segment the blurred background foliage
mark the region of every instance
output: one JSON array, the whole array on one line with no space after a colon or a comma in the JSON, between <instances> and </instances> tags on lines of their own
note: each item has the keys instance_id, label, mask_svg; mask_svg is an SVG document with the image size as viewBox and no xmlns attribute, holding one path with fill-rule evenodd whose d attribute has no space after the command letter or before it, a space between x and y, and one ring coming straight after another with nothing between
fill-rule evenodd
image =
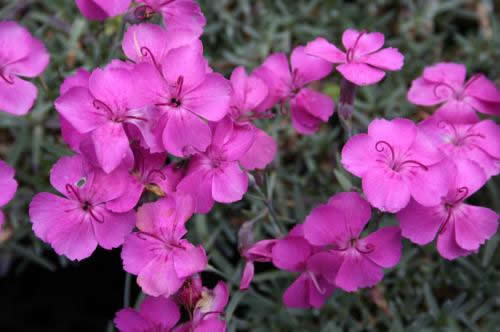
<instances>
[{"instance_id":1,"label":"blurred background foliage","mask_svg":"<svg viewBox=\"0 0 500 332\"><path fill-rule=\"evenodd\" d=\"M346 140L336 115L316 135L308 137L297 135L286 116L260 123L279 142L279 152L274 162L266 171L253 173L253 184L243 201L230 205L218 205L208 216L194 216L189 237L204 244L210 257L210 269L204 275L211 286L221 277L233 287L226 315L230 331L500 331L500 255L498 234L475 255L450 262L440 258L433 245L418 248L405 240L403 257L398 267L387 271L384 280L374 288L351 294L338 291L321 310L291 310L284 307L281 300L282 293L294 278L291 274L275 270L270 264L257 264L255 282L249 292L236 291L243 264L237 249L237 231L245 221L254 220L256 240L280 236L305 217L313 207L337 192L359 189L359 181L348 174L339 163L339 151ZM101 250L85 262L73 263L57 256L32 234L27 208L32 196L39 191L51 191L48 179L49 169L59 157L71 153L61 140L57 115L53 103L63 79L81 65L89 69L106 64L112 58L124 58L119 45L126 25L120 17L102 23L86 21L79 13L72 0L0 0L0 20L17 19L43 41L51 54L51 63L42 76L34 80L39 88L39 99L29 116L17 118L0 113L0 157L16 168L20 187L15 199L6 207L7 227L0 235L0 331L113 331L110 321L115 311L141 297L134 281L120 269L119 250L108 252ZM273 52L288 52L320 35L340 45L342 31L348 27L384 32L387 45L399 48L406 57L403 71L389 74L381 84L358 90L354 116L354 132L364 132L368 123L376 117L392 118L402 116L418 121L426 117L432 110L417 107L406 102L406 92L412 80L420 74L425 66L441 61L466 63L469 73L482 72L500 84L500 3L490 0L373 0L369 1L311 0L199 0L208 22L203 38L206 55L214 69L228 75L235 66L242 65L251 70ZM472 203L488 206L500 212L499 180L493 179L471 199ZM337 99L339 75L335 74L315 86ZM395 223L394 217L374 212L374 220L369 227ZM87 302L79 302L79 296L88 298ZM73 300L79 305L67 305Z\"/></svg>"}]
</instances>

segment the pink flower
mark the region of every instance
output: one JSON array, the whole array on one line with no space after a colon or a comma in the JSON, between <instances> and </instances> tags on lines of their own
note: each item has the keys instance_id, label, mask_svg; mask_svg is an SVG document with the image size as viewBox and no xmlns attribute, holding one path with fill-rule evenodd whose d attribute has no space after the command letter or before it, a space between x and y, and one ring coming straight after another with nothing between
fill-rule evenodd
<instances>
[{"instance_id":1,"label":"pink flower","mask_svg":"<svg viewBox=\"0 0 500 332\"><path fill-rule=\"evenodd\" d=\"M74 86L56 100L55 105L58 112L81 134L89 134L90 138L85 150L80 146L84 154L91 160L95 158L97 163L105 172L110 173L126 160L132 161L133 157L125 127L126 122L140 128L142 122L147 121L146 116L141 108L146 104L147 100L144 93L145 86L141 87L134 78L135 72L129 69L129 65L118 61L112 63L103 69L97 69L92 72L88 82L88 88L81 86Z\"/></svg>"},{"instance_id":2,"label":"pink flower","mask_svg":"<svg viewBox=\"0 0 500 332\"><path fill-rule=\"evenodd\" d=\"M192 320L187 323L181 325L175 329L175 332L226 332L226 322L220 318L227 303L229 298L229 291L227 285L223 282L220 281L212 291L206 288L203 289L201 297L196 304L195 309L192 315Z\"/></svg>"},{"instance_id":3,"label":"pink flower","mask_svg":"<svg viewBox=\"0 0 500 332\"><path fill-rule=\"evenodd\" d=\"M319 248L312 246L304 237L303 225L297 225L286 237L277 241L272 248L272 261L275 266L281 269L293 272L300 272L299 277L288 287L283 296L284 303L289 307L296 308L321 307L329 296L334 292L335 285L327 281L324 274L333 266L338 265L336 261L332 261L329 256L319 252Z\"/></svg>"},{"instance_id":4,"label":"pink flower","mask_svg":"<svg viewBox=\"0 0 500 332\"><path fill-rule=\"evenodd\" d=\"M75 0L76 4L80 11L87 19L101 21L106 19L110 17L118 16L124 14L128 9L132 0Z\"/></svg>"},{"instance_id":5,"label":"pink flower","mask_svg":"<svg viewBox=\"0 0 500 332\"><path fill-rule=\"evenodd\" d=\"M0 194L0 207L2 207L8 203L14 196L18 186L17 182L14 178L15 170L10 166L6 163L0 159L0 188L2 188ZM0 209L0 231L4 221L5 217L2 211Z\"/></svg>"},{"instance_id":6,"label":"pink flower","mask_svg":"<svg viewBox=\"0 0 500 332\"><path fill-rule=\"evenodd\" d=\"M411 103L424 106L441 105L435 114L445 120L456 123L474 123L480 121L475 111L486 114L495 115L500 115L500 89L483 75L479 74L474 75L466 83L466 69L465 65L453 63L439 63L424 69L423 75L414 80L408 92L408 99Z\"/></svg>"},{"instance_id":7,"label":"pink flower","mask_svg":"<svg viewBox=\"0 0 500 332\"><path fill-rule=\"evenodd\" d=\"M244 290L248 289L251 282L254 276L254 262L272 262L272 250L277 241L278 240L262 240L246 248L241 248L242 254L246 261L243 272L240 282L239 290Z\"/></svg>"},{"instance_id":8,"label":"pink flower","mask_svg":"<svg viewBox=\"0 0 500 332\"><path fill-rule=\"evenodd\" d=\"M243 67L237 67L233 72L231 76L231 82L233 90L233 94L231 100L230 115L235 123L246 125L251 125L255 133L255 138L253 143L249 150L240 158L240 164L248 170L263 169L274 159L277 149L277 145L274 139L264 131L254 126L250 121L263 117L270 116L261 112L256 112L256 107L264 101L268 94L268 89L266 84L262 80L255 76L248 76Z\"/></svg>"},{"instance_id":9,"label":"pink flower","mask_svg":"<svg viewBox=\"0 0 500 332\"><path fill-rule=\"evenodd\" d=\"M236 126L229 117L225 118L213 126L213 134L212 143L206 150L206 152L198 153L190 159L186 175L181 181L177 187L177 192L192 195L196 205L195 211L198 213L207 213L213 207L214 201L225 203L231 203L241 200L248 188L248 176L246 172L241 169L238 161L249 149L253 143L255 133L250 126Z\"/></svg>"},{"instance_id":10,"label":"pink flower","mask_svg":"<svg viewBox=\"0 0 500 332\"><path fill-rule=\"evenodd\" d=\"M142 62L148 62L156 66L160 66L170 50L183 46L187 46L198 47L201 51L202 47L201 42L195 34L191 31L183 28L171 29L167 29L155 24L143 23L129 26L123 38L122 44L122 48L127 58L137 63Z\"/></svg>"},{"instance_id":11,"label":"pink flower","mask_svg":"<svg viewBox=\"0 0 500 332\"><path fill-rule=\"evenodd\" d=\"M318 130L321 123L327 121L334 111L334 104L330 97L304 87L309 83L319 80L327 76L332 70L332 65L326 61L306 54L304 47L300 46L295 48L291 55L291 69L286 55L282 53L277 53L268 57L262 65L255 69L253 75L264 81L267 85L269 89L269 93L266 99L258 106L257 110L260 111L268 110L277 103L281 103L282 107L286 101L290 100L293 124L297 131L302 134L311 134Z\"/></svg>"},{"instance_id":12,"label":"pink flower","mask_svg":"<svg viewBox=\"0 0 500 332\"><path fill-rule=\"evenodd\" d=\"M185 28L189 29L196 33L197 37L203 33L203 29L206 24L206 20L196 0L138 0L139 3L144 3L148 11L153 12L160 12L168 29Z\"/></svg>"},{"instance_id":13,"label":"pink flower","mask_svg":"<svg viewBox=\"0 0 500 332\"><path fill-rule=\"evenodd\" d=\"M152 131L154 137L149 147L156 147L158 143L155 139L159 140L167 152L179 157L183 157L195 151L205 151L210 144L212 133L210 128L206 121L219 121L228 113L231 94L231 87L229 83L222 75L208 72L206 62L199 48L190 46L184 46L171 50L159 65L155 66L148 63L142 63L137 66L137 79L149 87L148 96L150 104L156 106L150 118L155 119L150 123L151 128L144 129Z\"/></svg>"},{"instance_id":14,"label":"pink flower","mask_svg":"<svg viewBox=\"0 0 500 332\"><path fill-rule=\"evenodd\" d=\"M371 217L371 206L358 193L352 192L338 194L330 198L327 204L316 207L309 215L304 224L304 233L307 240L315 246L325 246L326 251L322 252L324 264L328 264L329 273L325 273L325 279L346 291L351 292L361 288L373 286L383 278L383 269L394 267L400 260L402 246L401 241L401 233L399 227L384 227L363 238L359 237Z\"/></svg>"},{"instance_id":15,"label":"pink flower","mask_svg":"<svg viewBox=\"0 0 500 332\"><path fill-rule=\"evenodd\" d=\"M58 254L67 256L70 260L81 260L90 256L98 244L105 249L116 248L122 244L126 235L132 231L135 221L135 212L115 213L108 209L107 203L121 196L126 188L125 178L118 170L108 175L92 166L80 156L62 157L51 170L50 179L51 184L57 191L65 196L64 198L50 193L40 193L35 196L30 204L29 213L35 234L44 241L50 244Z\"/></svg>"},{"instance_id":16,"label":"pink flower","mask_svg":"<svg viewBox=\"0 0 500 332\"><path fill-rule=\"evenodd\" d=\"M176 303L170 299L159 297L152 297L148 296L141 304L138 311L130 308L123 309L117 312L114 322L120 332L145 332L149 331L162 332L170 332L180 319L180 310Z\"/></svg>"},{"instance_id":17,"label":"pink flower","mask_svg":"<svg viewBox=\"0 0 500 332\"><path fill-rule=\"evenodd\" d=\"M377 83L385 77L385 71L396 71L402 68L404 60L404 56L395 48L386 48L382 49L385 39L383 34L378 32L369 33L352 29L346 29L342 36L342 43L346 51L345 53L338 49L337 47L321 37L307 44L306 49L306 53L320 58L335 64L340 64L336 68L343 76L347 80L357 85L363 86Z\"/></svg>"},{"instance_id":18,"label":"pink flower","mask_svg":"<svg viewBox=\"0 0 500 332\"><path fill-rule=\"evenodd\" d=\"M18 77L35 77L41 74L47 66L49 62L49 55L42 42L32 36L28 30L17 23L13 21L4 21L0 23L0 110L7 112L14 115L24 115L31 109L37 96L37 89L35 85L30 82L24 80Z\"/></svg>"},{"instance_id":19,"label":"pink flower","mask_svg":"<svg viewBox=\"0 0 500 332\"><path fill-rule=\"evenodd\" d=\"M125 271L138 276L137 281L139 285L146 294L153 296L161 296L168 297L176 293L181 287L186 279L196 273L203 271L207 264L207 259L204 249L200 246L196 247L183 238L187 232L184 224L191 216L193 211L192 200L187 196L176 195L165 198L153 203L148 203L139 208L137 226L140 231L127 235L122 252L122 258Z\"/></svg>"},{"instance_id":20,"label":"pink flower","mask_svg":"<svg viewBox=\"0 0 500 332\"><path fill-rule=\"evenodd\" d=\"M454 161L465 159L475 162L483 171L488 178L500 174L500 126L491 120L486 120L471 124L458 123L452 121L440 120L440 117L432 116L419 124L418 126L444 154Z\"/></svg>"},{"instance_id":21,"label":"pink flower","mask_svg":"<svg viewBox=\"0 0 500 332\"><path fill-rule=\"evenodd\" d=\"M437 235L437 248L441 256L450 260L477 252L482 244L497 232L499 215L490 209L466 204L465 200L484 185L486 178L482 173L478 165L468 160L460 160L447 164L447 172L449 181L447 193L436 206L426 207L413 200L402 210L397 215L403 236L418 244L423 245L431 242Z\"/></svg>"},{"instance_id":22,"label":"pink flower","mask_svg":"<svg viewBox=\"0 0 500 332\"><path fill-rule=\"evenodd\" d=\"M166 175L163 171L164 166L167 155L164 153L157 153L153 154L136 144L132 146L134 154L134 159L135 163L134 167L127 178L127 188L122 196L118 199L108 203L108 207L115 212L119 212L128 211L132 209L136 206L140 199L144 190L148 187L159 192L160 193L161 189L158 184L167 180Z\"/></svg>"},{"instance_id":23,"label":"pink flower","mask_svg":"<svg viewBox=\"0 0 500 332\"><path fill-rule=\"evenodd\" d=\"M368 133L353 136L344 146L342 152L342 165L351 173L362 178L363 191L371 205L383 211L396 212L406 206L412 197L421 204L428 206L437 205L446 191L442 171L439 163L444 156L417 127L412 121L404 119L395 119L391 121L378 119L371 122L368 128Z\"/></svg>"},{"instance_id":24,"label":"pink flower","mask_svg":"<svg viewBox=\"0 0 500 332\"><path fill-rule=\"evenodd\" d=\"M72 150L78 153L81 153L80 146L83 141L91 139L89 133L82 134L76 130L66 118L60 113L58 113L60 122L62 138L69 146ZM62 96L75 87L80 87L88 89L88 83L90 78L90 74L87 70L83 68L79 68L74 74L69 76L65 78L64 82L60 85L60 95Z\"/></svg>"}]
</instances>

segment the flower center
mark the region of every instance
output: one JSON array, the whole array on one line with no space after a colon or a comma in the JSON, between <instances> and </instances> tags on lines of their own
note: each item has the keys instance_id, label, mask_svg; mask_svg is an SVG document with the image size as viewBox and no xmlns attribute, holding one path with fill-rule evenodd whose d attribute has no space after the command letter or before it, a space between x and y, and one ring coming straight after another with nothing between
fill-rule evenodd
<instances>
[{"instance_id":1,"label":"flower center","mask_svg":"<svg viewBox=\"0 0 500 332\"><path fill-rule=\"evenodd\" d=\"M362 36L366 33L365 31L361 31L357 37L355 42L353 46L351 48L347 49L346 56L347 63L351 63L355 61L355 51L357 47L358 43Z\"/></svg>"},{"instance_id":2,"label":"flower center","mask_svg":"<svg viewBox=\"0 0 500 332\"><path fill-rule=\"evenodd\" d=\"M359 238L352 237L346 244L344 247L342 247L334 245L327 247L328 250L341 251L346 251L349 249L356 249L359 253L366 254L371 252L375 250L375 246L372 244L362 244L359 240Z\"/></svg>"},{"instance_id":3,"label":"flower center","mask_svg":"<svg viewBox=\"0 0 500 332\"><path fill-rule=\"evenodd\" d=\"M447 213L447 216L445 220L441 225L438 231L438 234L442 234L445 230L453 214L453 212L456 208L458 206L468 197L469 193L469 188L465 186L463 187L458 188L453 199L445 199L444 204L445 209Z\"/></svg>"},{"instance_id":4,"label":"flower center","mask_svg":"<svg viewBox=\"0 0 500 332\"><path fill-rule=\"evenodd\" d=\"M80 204L80 208L85 212L89 214L92 219L99 223L104 223L104 217L97 212L91 202L87 200L82 198L80 194L79 189L70 184L66 184L66 190L69 197L74 199L78 201ZM65 212L70 212L79 208L73 208L75 209L66 210Z\"/></svg>"},{"instance_id":5,"label":"flower center","mask_svg":"<svg viewBox=\"0 0 500 332\"><path fill-rule=\"evenodd\" d=\"M384 152L388 150L390 153L390 160L377 160L377 161L386 163L393 171L398 172L402 171L406 166L411 167L418 167L426 171L429 170L427 166L415 160L407 159L409 160L400 160L404 158L396 158L396 155L394 149L391 144L383 140L379 140L375 145L375 150L378 152Z\"/></svg>"},{"instance_id":6,"label":"flower center","mask_svg":"<svg viewBox=\"0 0 500 332\"><path fill-rule=\"evenodd\" d=\"M96 115L105 116L110 120L114 122L121 123L125 122L128 120L132 120L147 121L147 119L141 117L129 115L121 115L116 113L105 103L97 99L93 99L93 105L96 110L101 110L105 113L95 112Z\"/></svg>"},{"instance_id":7,"label":"flower center","mask_svg":"<svg viewBox=\"0 0 500 332\"><path fill-rule=\"evenodd\" d=\"M6 73L5 67L1 67L0 70L0 79L2 79L6 83L10 85L13 85L14 83L14 79L12 75Z\"/></svg>"},{"instance_id":8,"label":"flower center","mask_svg":"<svg viewBox=\"0 0 500 332\"><path fill-rule=\"evenodd\" d=\"M459 147L464 146L470 144L474 143L470 141L475 138L479 138L484 139L484 135L477 133L472 132L460 133L454 124L445 121L441 121L436 125L442 129L448 129L451 135L451 139L448 141L452 144Z\"/></svg>"}]
</instances>

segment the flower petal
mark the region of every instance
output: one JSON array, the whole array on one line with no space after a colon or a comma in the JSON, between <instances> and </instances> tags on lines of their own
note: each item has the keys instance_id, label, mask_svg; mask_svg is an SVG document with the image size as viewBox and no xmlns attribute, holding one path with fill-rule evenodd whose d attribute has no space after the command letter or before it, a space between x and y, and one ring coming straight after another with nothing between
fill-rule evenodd
<instances>
[{"instance_id":1,"label":"flower petal","mask_svg":"<svg viewBox=\"0 0 500 332\"><path fill-rule=\"evenodd\" d=\"M237 162L228 162L219 171L214 174L212 181L212 196L215 201L223 203L232 203L241 200L243 196L247 191L248 187L248 176L240 167Z\"/></svg>"},{"instance_id":2,"label":"flower petal","mask_svg":"<svg viewBox=\"0 0 500 332\"><path fill-rule=\"evenodd\" d=\"M304 238L292 236L289 236L276 242L272 249L272 261L274 265L280 269L299 272L305 269L307 260L311 254L312 250L311 246Z\"/></svg>"},{"instance_id":3,"label":"flower petal","mask_svg":"<svg viewBox=\"0 0 500 332\"><path fill-rule=\"evenodd\" d=\"M440 206L430 207L426 207L420 204L413 199L405 208L398 212L396 216L400 224L402 236L409 239L416 244L423 245L430 243L435 238L440 226L446 219L446 215L440 210Z\"/></svg>"},{"instance_id":4,"label":"flower petal","mask_svg":"<svg viewBox=\"0 0 500 332\"><path fill-rule=\"evenodd\" d=\"M336 277L335 284L340 288L347 292L351 292L356 291L360 288L371 287L383 279L383 269L369 259L358 253L354 249L350 249L351 252L345 254L343 263L342 263Z\"/></svg>"},{"instance_id":5,"label":"flower petal","mask_svg":"<svg viewBox=\"0 0 500 332\"><path fill-rule=\"evenodd\" d=\"M466 250L472 251L476 250L496 233L498 226L498 214L492 210L487 208L463 204L460 209L454 212L455 220L455 235L456 243L462 248Z\"/></svg>"},{"instance_id":6,"label":"flower petal","mask_svg":"<svg viewBox=\"0 0 500 332\"><path fill-rule=\"evenodd\" d=\"M387 268L392 268L398 263L401 257L402 248L401 235L401 229L398 227L383 227L372 233L360 241L361 245L369 246L369 245L373 246L374 250L363 254L363 255L378 265Z\"/></svg>"},{"instance_id":7,"label":"flower petal","mask_svg":"<svg viewBox=\"0 0 500 332\"><path fill-rule=\"evenodd\" d=\"M296 73L294 78L294 82L297 87L301 87L307 84L321 79L329 75L333 69L333 65L329 62L317 57L309 55L305 52L305 46L298 46L293 51L290 59L292 71Z\"/></svg>"},{"instance_id":8,"label":"flower petal","mask_svg":"<svg viewBox=\"0 0 500 332\"><path fill-rule=\"evenodd\" d=\"M172 111L165 128L163 132L163 143L167 151L177 157L184 157L190 154L190 151L205 151L210 144L211 143L212 135L210 128L202 119L188 111L183 109L177 109Z\"/></svg>"},{"instance_id":9,"label":"flower petal","mask_svg":"<svg viewBox=\"0 0 500 332\"><path fill-rule=\"evenodd\" d=\"M32 83L21 79L16 76L12 76L13 84L6 83L3 79L0 78L0 110L18 116L26 114L32 108L37 96L37 88Z\"/></svg>"},{"instance_id":10,"label":"flower petal","mask_svg":"<svg viewBox=\"0 0 500 332\"><path fill-rule=\"evenodd\" d=\"M363 62L370 65L380 69L385 70L395 71L399 70L403 67L404 61L404 56L400 53L398 49L394 48L385 48L377 52L373 53L366 56L363 60Z\"/></svg>"},{"instance_id":11,"label":"flower petal","mask_svg":"<svg viewBox=\"0 0 500 332\"><path fill-rule=\"evenodd\" d=\"M353 83L360 86L364 86L377 83L382 80L385 76L385 72L370 66L363 63L349 63L339 65L336 69L342 74L344 78Z\"/></svg>"},{"instance_id":12,"label":"flower petal","mask_svg":"<svg viewBox=\"0 0 500 332\"><path fill-rule=\"evenodd\" d=\"M207 257L205 251L201 246L197 247L189 245L184 249L174 249L173 253L174 267L178 277L181 278L186 278L194 274L202 272L206 267L208 263Z\"/></svg>"},{"instance_id":13,"label":"flower petal","mask_svg":"<svg viewBox=\"0 0 500 332\"><path fill-rule=\"evenodd\" d=\"M314 56L321 58L332 63L346 63L346 57L345 53L339 50L336 46L328 42L325 38L319 37L314 40L310 42L306 45L305 53Z\"/></svg>"},{"instance_id":14,"label":"flower petal","mask_svg":"<svg viewBox=\"0 0 500 332\"><path fill-rule=\"evenodd\" d=\"M362 185L363 191L371 205L384 212L396 213L405 207L411 199L410 190L406 182L400 174L388 168L376 168L366 173L362 178Z\"/></svg>"}]
</instances>

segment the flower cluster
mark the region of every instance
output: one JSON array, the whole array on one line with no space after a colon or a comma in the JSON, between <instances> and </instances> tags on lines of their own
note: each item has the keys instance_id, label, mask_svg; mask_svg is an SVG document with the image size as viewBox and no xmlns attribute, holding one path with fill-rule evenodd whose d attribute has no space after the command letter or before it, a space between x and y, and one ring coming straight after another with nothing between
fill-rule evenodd
<instances>
[{"instance_id":1,"label":"flower cluster","mask_svg":"<svg viewBox=\"0 0 500 332\"><path fill-rule=\"evenodd\" d=\"M62 136L76 155L62 158L51 169L50 182L59 194L38 193L28 208L35 234L61 254L74 261L88 258L99 246L107 250L122 246L123 269L137 278L137 282L147 297L137 311L127 308L118 313L114 322L121 331L226 331L222 315L230 293L222 281L212 290L203 287L200 275L209 263L204 247L186 239L192 214L210 212L215 203L240 202L249 188L249 172L268 167L279 148L273 138L257 126L257 120L273 118L290 110L291 123L298 133L311 136L335 113L335 101L311 87L311 83L329 76L336 69L342 76L338 115L348 125L357 87L379 83L389 71L401 70L405 57L395 48L383 48L386 38L380 33L347 29L341 38L345 53L322 37L294 49L289 58L283 53L272 54L249 75L243 67L235 68L229 80L211 68L203 53L201 37L206 21L196 0L75 0L85 17L96 20L126 14L129 24L121 44L126 61L115 59L101 68L80 69L65 79L55 104L60 119ZM438 252L448 260L474 252L497 231L498 215L492 210L463 203L500 170L500 128L493 120L481 120L475 112L498 115L500 91L482 75L475 75L465 85L465 67L447 63L428 67L421 78L414 80L407 98L417 105L441 105L436 113L418 124L406 119L376 119L369 125L367 133L352 136L343 147L341 161L346 170L361 179L363 196L356 192L338 193L312 210L303 223L295 226L285 237L253 242L251 222L240 230L240 251L246 262L240 284L242 290L249 288L254 274L254 262L270 262L278 268L299 275L282 297L288 307L320 307L337 288L350 292L377 284L383 277L384 269L395 267L401 258L402 236L422 246L437 237ZM33 104L33 86L14 75L37 76L49 60L42 45L14 23L0 23L0 28L30 41L16 53L0 50L0 107L17 114L23 114ZM400 226L379 227L370 222L373 208L395 214ZM0 164L0 182L7 191L7 199L0 200L0 206L10 199L16 187L12 171ZM30 96L11 103L6 95L19 84L29 85ZM163 26L145 22L157 14L162 16ZM179 324L181 305L189 315L189 320Z\"/></svg>"}]
</instances>

